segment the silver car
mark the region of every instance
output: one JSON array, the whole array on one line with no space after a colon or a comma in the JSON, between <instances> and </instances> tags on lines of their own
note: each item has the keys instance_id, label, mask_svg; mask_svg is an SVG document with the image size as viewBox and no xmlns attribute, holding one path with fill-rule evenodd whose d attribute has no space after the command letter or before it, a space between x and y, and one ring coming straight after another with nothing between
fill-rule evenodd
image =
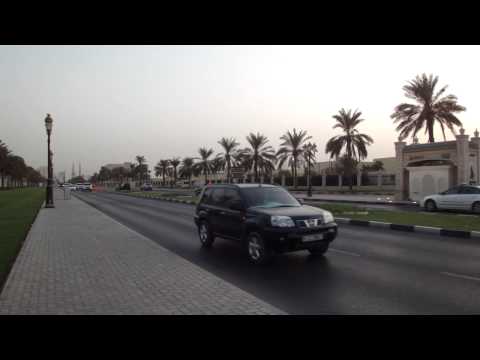
<instances>
[{"instance_id":1,"label":"silver car","mask_svg":"<svg viewBox=\"0 0 480 360\"><path fill-rule=\"evenodd\" d=\"M425 208L427 211L446 210L453 210L470 211L477 214L480 214L480 185L469 185L463 184L451 188L441 193L427 196L420 202L420 206Z\"/></svg>"}]
</instances>

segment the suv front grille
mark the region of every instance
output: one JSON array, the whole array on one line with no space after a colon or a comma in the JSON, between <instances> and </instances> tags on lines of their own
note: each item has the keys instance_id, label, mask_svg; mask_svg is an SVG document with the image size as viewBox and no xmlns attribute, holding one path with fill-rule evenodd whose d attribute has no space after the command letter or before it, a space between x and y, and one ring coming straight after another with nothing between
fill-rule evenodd
<instances>
[{"instance_id":1,"label":"suv front grille","mask_svg":"<svg viewBox=\"0 0 480 360\"><path fill-rule=\"evenodd\" d=\"M295 222L298 228L314 228L322 225L323 223L323 218L319 217L321 218L316 218L297 220Z\"/></svg>"}]
</instances>

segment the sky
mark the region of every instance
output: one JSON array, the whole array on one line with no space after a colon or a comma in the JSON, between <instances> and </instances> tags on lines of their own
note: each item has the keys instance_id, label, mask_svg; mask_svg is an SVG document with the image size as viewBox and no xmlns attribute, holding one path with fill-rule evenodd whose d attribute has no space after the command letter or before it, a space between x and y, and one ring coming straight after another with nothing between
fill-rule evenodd
<instances>
[{"instance_id":1,"label":"sky","mask_svg":"<svg viewBox=\"0 0 480 360\"><path fill-rule=\"evenodd\" d=\"M52 138L55 172L65 171L70 175L72 164L81 162L83 174L91 175L104 164L133 161L136 155L144 155L152 168L160 159L198 155L198 147L207 146L221 153L218 141L221 137L235 137L243 146L247 146L245 138L250 132L259 132L269 137L271 146L278 148L281 134L294 128L308 131L320 150L317 160L322 161L329 159L324 150L326 142L340 131L332 129L334 122L332 116L342 108L360 110L365 121L359 125L359 130L373 137L375 143L368 148L368 159L394 156L394 143L398 135L390 117L395 106L407 100L401 87L421 73L439 75L439 86L449 85L447 92L455 95L467 111L458 115L469 135L480 125L480 99L477 91L480 80L480 46L260 46L0 46L0 139L35 168L46 165L47 152L44 119L49 112L54 120ZM437 141L443 139L439 130L436 134ZM422 131L420 142L427 141ZM447 133L447 141L455 138Z\"/></svg>"}]
</instances>

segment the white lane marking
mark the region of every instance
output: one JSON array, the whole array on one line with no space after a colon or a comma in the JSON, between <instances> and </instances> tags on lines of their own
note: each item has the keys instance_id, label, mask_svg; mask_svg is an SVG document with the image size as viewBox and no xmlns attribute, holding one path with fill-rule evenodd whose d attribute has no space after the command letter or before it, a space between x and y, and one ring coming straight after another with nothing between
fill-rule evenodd
<instances>
[{"instance_id":1,"label":"white lane marking","mask_svg":"<svg viewBox=\"0 0 480 360\"><path fill-rule=\"evenodd\" d=\"M330 251L332 251L348 255L360 257L362 255L355 253L343 250L336 249L334 248L330 248Z\"/></svg>"},{"instance_id":2,"label":"white lane marking","mask_svg":"<svg viewBox=\"0 0 480 360\"><path fill-rule=\"evenodd\" d=\"M448 272L441 272L441 274L453 277L461 278L470 280L479 281L480 281L480 278L470 276L466 275L457 274Z\"/></svg>"}]
</instances>

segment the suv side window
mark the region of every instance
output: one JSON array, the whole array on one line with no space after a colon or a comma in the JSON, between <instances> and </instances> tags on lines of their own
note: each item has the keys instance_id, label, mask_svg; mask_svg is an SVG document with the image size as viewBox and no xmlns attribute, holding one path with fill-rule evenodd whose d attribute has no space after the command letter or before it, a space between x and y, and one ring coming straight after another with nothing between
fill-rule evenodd
<instances>
[{"instance_id":1,"label":"suv side window","mask_svg":"<svg viewBox=\"0 0 480 360\"><path fill-rule=\"evenodd\" d=\"M210 205L219 206L223 206L223 200L224 192L224 188L215 188L211 189L213 190L211 195L209 203Z\"/></svg>"},{"instance_id":2,"label":"suv side window","mask_svg":"<svg viewBox=\"0 0 480 360\"><path fill-rule=\"evenodd\" d=\"M238 202L242 202L242 198L241 198L239 193L236 189L226 188L224 191L223 201L222 202L224 207L229 208L230 208L232 204Z\"/></svg>"}]
</instances>

